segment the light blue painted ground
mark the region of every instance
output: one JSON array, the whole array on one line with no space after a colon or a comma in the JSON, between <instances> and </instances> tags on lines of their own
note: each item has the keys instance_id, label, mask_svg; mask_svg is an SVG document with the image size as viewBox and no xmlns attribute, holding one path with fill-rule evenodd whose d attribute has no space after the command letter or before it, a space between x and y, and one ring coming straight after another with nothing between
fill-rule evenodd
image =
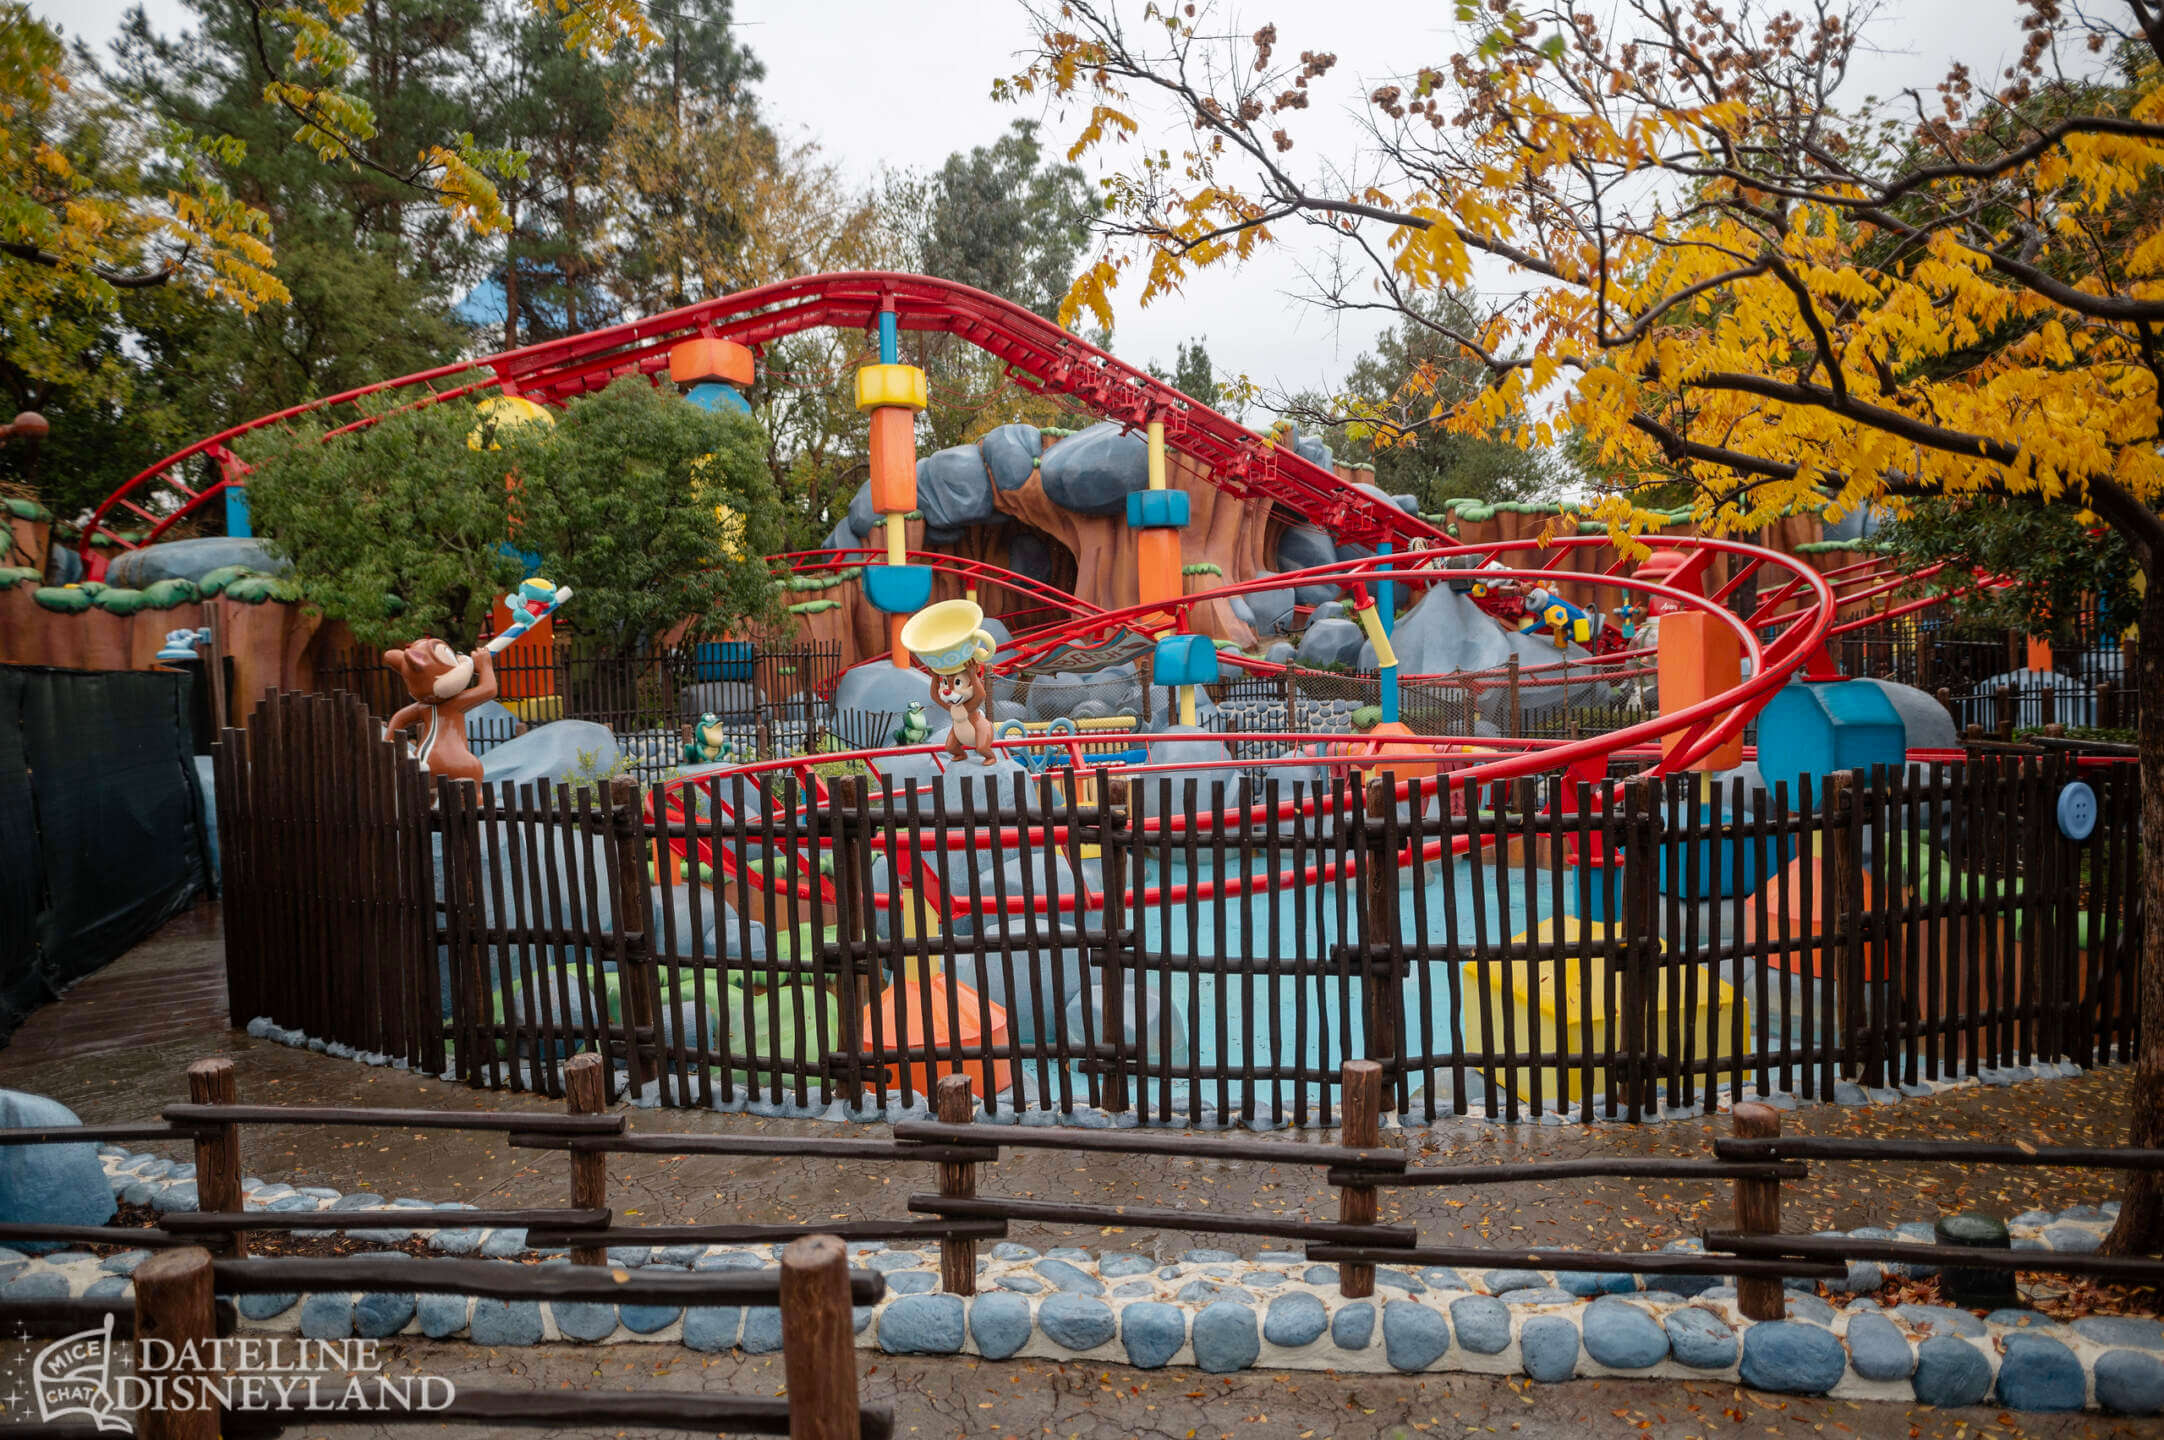
<instances>
[{"instance_id":1,"label":"light blue painted ground","mask_svg":"<svg viewBox=\"0 0 2164 1440\"><path fill-rule=\"evenodd\" d=\"M1223 976L1150 963L1150 985L1168 985L1174 1000L1171 1106L1186 1109L1191 1084L1198 1085L1206 1110L1243 1104L1248 1066L1282 1070L1297 1057L1312 1102L1321 1095L1320 1079L1363 1050L1359 1042L1364 986L1344 939L1358 939L1357 885L1325 881L1289 891L1145 906L1132 916L1152 957L1198 954L1273 963L1281 973ZM1453 934L1460 945L1497 946L1557 913L1606 919L1600 891L1609 872L1598 868L1564 870L1560 896L1551 870L1535 868L1530 902L1523 866L1474 865L1464 860L1429 863L1422 888L1400 887L1398 929L1410 944L1417 935L1439 950ZM1404 982L1403 1005L1415 1054L1448 1055L1465 1050L1460 972L1455 960L1415 959ZM1203 854L1190 872L1184 856L1145 866L1146 885L1216 880L1216 866ZM1787 975L1771 971L1769 1030L1777 1045L1787 1041L1778 991L1790 988L1790 1012L1808 1003ZM1138 1013L1130 978L1127 1011L1130 1032L1148 1015L1152 1056L1165 1054L1164 1015L1153 1006ZM1292 1104L1293 1085L1256 1080L1256 1105ZM1227 856L1227 874L1268 875L1267 857ZM1756 1025L1756 966L1745 966L1745 987ZM1162 1108L1157 1084L1147 1084L1149 1110ZM1232 1071L1222 1085L1208 1073L1221 1063ZM1701 906L1697 934L1710 928ZM1733 962L1723 962L1721 976L1732 979ZM1691 907L1677 907L1679 927Z\"/></svg>"}]
</instances>

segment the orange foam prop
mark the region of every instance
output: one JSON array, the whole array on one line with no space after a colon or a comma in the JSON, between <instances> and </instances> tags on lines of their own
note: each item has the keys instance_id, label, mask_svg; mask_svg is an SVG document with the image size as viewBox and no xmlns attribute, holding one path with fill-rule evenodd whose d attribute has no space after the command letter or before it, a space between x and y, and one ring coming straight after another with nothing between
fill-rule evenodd
<instances>
[{"instance_id":1,"label":"orange foam prop","mask_svg":"<svg viewBox=\"0 0 2164 1440\"><path fill-rule=\"evenodd\" d=\"M1176 599L1185 593L1181 533L1174 529L1148 529L1137 533L1139 603L1147 604Z\"/></svg>"},{"instance_id":2,"label":"orange foam prop","mask_svg":"<svg viewBox=\"0 0 2164 1440\"><path fill-rule=\"evenodd\" d=\"M1734 689L1741 684L1741 648L1735 634L1703 612L1687 611L1670 614L1661 619L1657 652L1660 711L1669 715ZM1740 729L1719 747L1689 767L1702 772L1731 769L1742 763L1744 747ZM1664 759L1680 746L1687 732L1679 729L1661 738Z\"/></svg>"},{"instance_id":3,"label":"orange foam prop","mask_svg":"<svg viewBox=\"0 0 2164 1440\"><path fill-rule=\"evenodd\" d=\"M1757 899L1746 899L1743 935L1746 944L1778 940L1782 934L1781 916L1787 916L1787 934L1793 942L1821 935L1825 927L1824 911L1829 897L1824 872L1814 873L1807 914L1802 885L1803 867L1819 865L1819 857L1808 853L1796 856L1762 889L1766 899L1766 934L1759 935ZM1861 872L1861 906L1867 910L1880 904L1880 890L1869 870ZM1796 972L1806 956L1791 952L1770 955L1765 962L1769 968ZM1862 952L1864 979L1878 979L1874 948L1867 939ZM1808 951L1811 979L1823 978L1824 951Z\"/></svg>"},{"instance_id":4,"label":"orange foam prop","mask_svg":"<svg viewBox=\"0 0 2164 1440\"><path fill-rule=\"evenodd\" d=\"M708 381L719 381L743 387L749 387L754 381L755 362L751 351L740 343L715 337L697 337L679 343L669 351L671 380L681 388Z\"/></svg>"},{"instance_id":5,"label":"orange foam prop","mask_svg":"<svg viewBox=\"0 0 2164 1440\"><path fill-rule=\"evenodd\" d=\"M872 510L885 515L906 514L917 509L916 463L913 412L904 406L880 406L871 412L869 431L869 461Z\"/></svg>"},{"instance_id":6,"label":"orange foam prop","mask_svg":"<svg viewBox=\"0 0 2164 1440\"><path fill-rule=\"evenodd\" d=\"M863 1050L872 1053L876 1033L891 1051L925 1048L925 1012L928 1002L931 1013L930 1047L938 1057L931 1062L917 1061L907 1064L912 1095L930 1097L939 1074L963 1072L980 1099L1011 1086L1011 1066L1007 1060L992 1061L989 1087L984 1060L958 1063L938 1053L954 1045L966 1054L1009 1043L1008 1015L1002 1006L983 1002L973 988L953 980L955 1019L951 1023L947 979L936 969L929 985L914 977L913 963L911 977L889 986L876 1002L866 1007L862 1023ZM900 1066L886 1069L886 1082L890 1088L900 1088ZM980 1004L988 1014L992 1026L989 1041L983 1035Z\"/></svg>"}]
</instances>

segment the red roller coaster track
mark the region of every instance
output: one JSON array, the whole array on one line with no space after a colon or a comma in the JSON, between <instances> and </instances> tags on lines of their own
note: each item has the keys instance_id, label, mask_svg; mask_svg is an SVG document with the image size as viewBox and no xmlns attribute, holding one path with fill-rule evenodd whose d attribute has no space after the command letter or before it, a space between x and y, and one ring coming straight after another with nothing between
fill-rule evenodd
<instances>
[{"instance_id":1,"label":"red roller coaster track","mask_svg":"<svg viewBox=\"0 0 2164 1440\"><path fill-rule=\"evenodd\" d=\"M204 506L244 472L230 445L242 436L303 416L324 416L345 427L373 423L368 401L426 404L498 390L550 403L602 387L620 376L664 371L673 345L698 335L730 338L758 350L773 340L814 328L870 329L891 308L902 330L955 334L1001 359L1015 380L1032 390L1070 396L1100 416L1136 425L1161 419L1169 445L1208 467L1215 485L1233 495L1276 500L1350 544L1442 538L1434 527L1191 399L1014 303L951 281L891 272L849 272L778 282L640 320L386 381L257 418L195 442L136 475L99 506L84 529L82 546L101 535L124 548L155 541L182 518ZM217 477L197 489L186 473L193 464L216 465ZM140 522L148 533L131 540L115 527Z\"/></svg>"},{"instance_id":2,"label":"red roller coaster track","mask_svg":"<svg viewBox=\"0 0 2164 1440\"><path fill-rule=\"evenodd\" d=\"M856 272L816 276L768 285L641 320L402 377L267 415L198 441L132 478L100 506L84 528L83 546L99 535L126 549L153 542L244 474L231 442L306 415L343 430L364 427L387 408L436 403L497 391L555 403L627 376L665 370L671 348L687 338L720 335L754 348L814 327L871 330L890 309L902 330L955 334L1002 360L1011 376L1030 390L1072 397L1088 410L1129 425L1162 420L1168 445L1201 463L1212 484L1234 496L1268 499L1348 544L1411 543L1435 553L1321 566L1311 578L1346 582L1433 579L1430 564L1446 556L1491 563L1534 542L1459 545L1428 524L1004 299L948 281L898 272ZM1773 552L1731 541L1677 537L1653 543L1686 550L1691 561L1658 586L1625 576L1621 559L1603 575L1549 573L1538 566L1511 571L1529 578L1616 584L1719 614L1753 661L1753 674L1735 691L1611 736L1579 741L1551 754L1540 744L1481 767L1502 774L1681 732L1669 764L1685 763L1719 745L1790 673L1820 664L1828 637L1933 604L1941 597L1896 601L1896 591L1915 580L1874 561L1820 575ZM1170 605L1105 612L1011 572L949 556L911 554L971 580L995 583L1067 612L1066 617L1015 637L1023 657L1137 628L1162 628L1186 604L1307 579L1306 573L1229 586ZM1791 574L1745 621L1722 608L1748 576L1769 563ZM803 573L861 564L884 551L811 552L775 557L779 569ZM1703 571L1715 554L1726 554L1736 569L1725 588L1707 594ZM216 467L198 489L187 477L197 464ZM148 532L130 539L115 527L138 521ZM1777 635L1762 650L1752 629ZM1596 543L1580 536L1556 542L1567 547ZM1842 622L1839 612L1861 606L1866 613Z\"/></svg>"}]
</instances>

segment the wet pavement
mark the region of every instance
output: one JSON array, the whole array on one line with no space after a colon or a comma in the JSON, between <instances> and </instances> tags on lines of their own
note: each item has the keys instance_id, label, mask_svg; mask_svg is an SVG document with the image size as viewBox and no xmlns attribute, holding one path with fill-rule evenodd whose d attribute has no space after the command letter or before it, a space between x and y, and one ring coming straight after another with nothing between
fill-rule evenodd
<instances>
[{"instance_id":1,"label":"wet pavement","mask_svg":"<svg viewBox=\"0 0 2164 1440\"><path fill-rule=\"evenodd\" d=\"M2158 1434L2157 1423L2090 1415L2015 1415L1989 1408L1938 1409L1895 1403L1776 1397L1713 1382L1590 1380L1544 1386L1519 1378L1474 1375L1414 1376L1254 1371L1232 1376L1034 1361L896 1358L859 1351L859 1389L865 1403L892 1409L895 1436L937 1440L965 1437L1053 1437L1058 1440L1407 1440L1416 1436L1506 1435L1594 1440L1723 1440L1727 1437L1861 1437L1865 1440L2110 1440ZM704 1356L662 1346L544 1347L494 1351L463 1345L389 1345L382 1351L382 1374L441 1376L467 1394L483 1389L534 1392L679 1391L777 1396L785 1391L781 1356ZM486 1426L457 1427L400 1419L376 1425L293 1426L286 1439L399 1440L489 1433ZM558 1436L601 1435L628 1440L685 1433L641 1425L548 1430ZM14 1374L22 1347L0 1344L0 1375Z\"/></svg>"},{"instance_id":2,"label":"wet pavement","mask_svg":"<svg viewBox=\"0 0 2164 1440\"><path fill-rule=\"evenodd\" d=\"M115 986L148 975L184 991L190 974L218 964L214 912L197 911L34 1017L0 1056L0 1084L55 1096L87 1121L143 1121L186 1094L186 1065L208 1054L233 1057L243 1102L449 1109L558 1109L545 1097L485 1091L253 1039L193 1012L174 1018L164 1038L59 1054L34 1043L98 980ZM1649 1247L1729 1223L1730 1188L1720 1183L1595 1181L1383 1192L1383 1220L1418 1224L1426 1243ZM568 1166L562 1153L513 1151L498 1135L247 1127L243 1168L267 1180L512 1208L566 1202ZM930 1167L783 1157L610 1157L610 1203L627 1222L838 1220L901 1216L909 1193L932 1189ZM1219 1216L1335 1218L1335 1200L1317 1168L1014 1150L980 1176L982 1192L1027 1198L1179 1206ZM2113 1069L2070 1079L1955 1090L1890 1106L1804 1105L1782 1116L1787 1133L1890 1138L2025 1140L2071 1145L2116 1143L2125 1132L2130 1075ZM1807 1180L1783 1184L1784 1229L1803 1231L1895 1223L1973 1207L2003 1214L2103 1201L2117 1193L2111 1174L1985 1166L1818 1164ZM1389 1134L1423 1167L1611 1155L1705 1155L1728 1122L1721 1119L1552 1126L1452 1120ZM1050 1227L1017 1223L1010 1238L1029 1245L1067 1244L1166 1255L1197 1245L1253 1251L1270 1245L1221 1234L1166 1234L1122 1227ZM633 1130L832 1137L849 1131L830 1123L681 1110L630 1109ZM1307 1130L1274 1137L1291 1145L1334 1140L1334 1131Z\"/></svg>"}]
</instances>

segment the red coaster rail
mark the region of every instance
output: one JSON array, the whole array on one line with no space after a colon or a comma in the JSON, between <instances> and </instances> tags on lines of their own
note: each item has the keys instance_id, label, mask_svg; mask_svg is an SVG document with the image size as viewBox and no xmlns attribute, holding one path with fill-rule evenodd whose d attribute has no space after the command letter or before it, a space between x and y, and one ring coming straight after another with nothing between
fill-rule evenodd
<instances>
[{"instance_id":1,"label":"red coaster rail","mask_svg":"<svg viewBox=\"0 0 2164 1440\"><path fill-rule=\"evenodd\" d=\"M1000 359L1017 382L1034 391L1069 396L1100 416L1134 426L1162 419L1168 445L1204 465L1214 486L1236 497L1262 497L1281 504L1346 543L1442 541L1437 528L1190 398L1011 301L951 281L895 272L845 272L777 282L643 319L373 384L251 420L195 442L143 470L105 500L86 523L80 544L85 553L98 536L125 550L154 541L242 478L246 469L231 447L243 436L304 416L323 416L339 431L373 424L377 410L369 404L429 404L498 392L557 403L626 376L665 371L670 349L687 338L726 337L760 351L771 341L814 328L873 329L882 310L893 309L902 330L955 334ZM146 535L130 538L116 527L135 521L149 526ZM216 478L189 475L194 466L213 466Z\"/></svg>"}]
</instances>

